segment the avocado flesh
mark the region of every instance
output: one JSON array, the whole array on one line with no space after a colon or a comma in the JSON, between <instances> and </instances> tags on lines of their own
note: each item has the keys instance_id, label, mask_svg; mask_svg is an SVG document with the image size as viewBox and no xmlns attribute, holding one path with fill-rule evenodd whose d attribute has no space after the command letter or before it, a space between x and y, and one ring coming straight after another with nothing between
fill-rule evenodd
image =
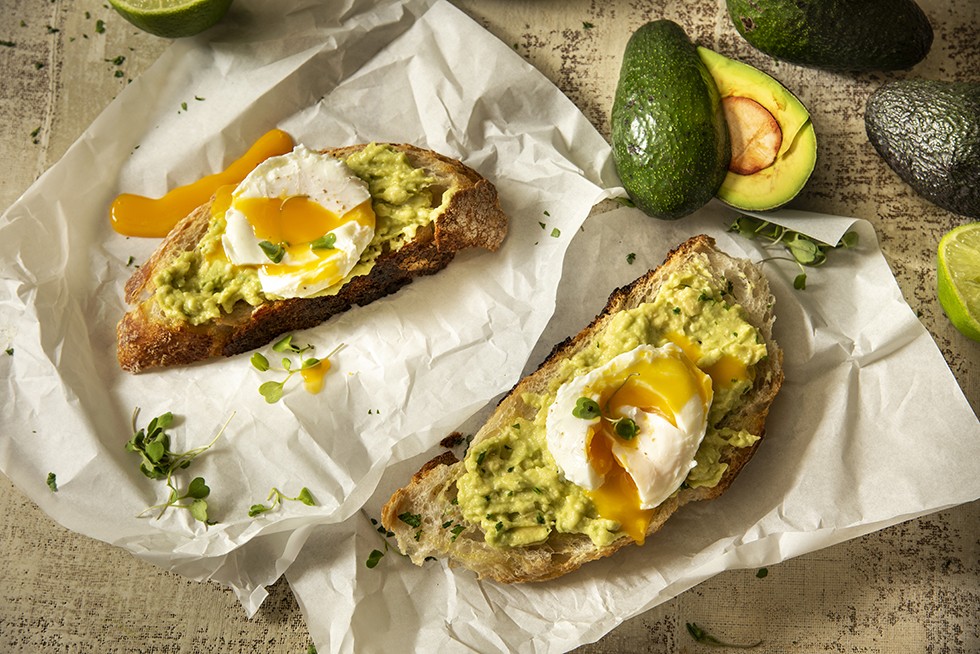
<instances>
[{"instance_id":1,"label":"avocado flesh","mask_svg":"<svg viewBox=\"0 0 980 654\"><path fill-rule=\"evenodd\" d=\"M935 204L952 212L973 218L980 218L980 82L954 82L910 79L890 82L877 89L869 98L865 112L866 131L870 142L885 161L900 177L921 195Z\"/></svg>"},{"instance_id":2,"label":"avocado flesh","mask_svg":"<svg viewBox=\"0 0 980 654\"><path fill-rule=\"evenodd\" d=\"M731 97L745 97L754 100L767 109L779 125L782 132L782 140L774 162L769 166L749 175L743 175L728 171L716 197L738 209L762 211L776 208L790 201L804 188L815 166L817 153L816 135L807 108L779 82L767 74L749 65L733 60L706 48L698 47L698 53L712 76L722 98Z\"/></svg>"},{"instance_id":3,"label":"avocado flesh","mask_svg":"<svg viewBox=\"0 0 980 654\"><path fill-rule=\"evenodd\" d=\"M778 59L805 66L838 71L887 71L908 69L923 60L932 46L933 30L926 15L913 0L726 0L729 14L738 32L755 48Z\"/></svg>"},{"instance_id":4,"label":"avocado flesh","mask_svg":"<svg viewBox=\"0 0 980 654\"><path fill-rule=\"evenodd\" d=\"M711 200L724 180L731 155L729 137L717 87L693 44L679 25L667 20L658 20L640 27L631 37L626 47L611 114L611 135L614 161L624 186L636 206L652 217L672 220L688 215Z\"/></svg>"}]
</instances>

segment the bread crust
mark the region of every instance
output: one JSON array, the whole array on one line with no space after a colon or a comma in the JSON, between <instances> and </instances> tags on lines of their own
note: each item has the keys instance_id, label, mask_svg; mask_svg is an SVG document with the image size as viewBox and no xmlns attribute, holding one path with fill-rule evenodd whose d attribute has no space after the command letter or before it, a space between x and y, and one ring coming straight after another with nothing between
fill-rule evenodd
<instances>
[{"instance_id":1,"label":"bread crust","mask_svg":"<svg viewBox=\"0 0 980 654\"><path fill-rule=\"evenodd\" d=\"M470 447L511 424L516 416L533 420L536 410L521 399L524 394L542 394L564 361L581 350L620 311L631 309L653 299L670 273L695 255L706 255L714 271L731 282L731 296L748 311L749 321L763 334L769 356L758 364L755 384L737 410L725 417L719 426L745 430L762 438L746 448L725 447L720 460L729 465L716 487L684 488L656 508L646 535L654 534L678 508L692 501L713 499L725 492L756 451L764 438L767 413L783 381L782 352L772 337L773 301L767 282L758 267L745 260L734 259L716 249L714 240L702 234L686 241L669 253L663 265L611 293L603 310L582 331L555 346L543 363L532 373L520 380L501 402L474 437ZM429 557L448 558L450 565L468 568L482 578L504 583L544 581L566 574L588 562L610 555L635 541L624 536L605 546L596 547L587 535L552 533L545 542L527 547L495 547L484 542L480 528L465 521L456 501L456 482L466 471L463 463L450 454L443 454L425 465L406 486L396 491L382 509L381 523L394 534L401 550L419 566ZM422 526L419 530L399 519L405 513L421 516ZM453 534L442 526L451 522L467 525L461 533Z\"/></svg>"},{"instance_id":2,"label":"bread crust","mask_svg":"<svg viewBox=\"0 0 980 654\"><path fill-rule=\"evenodd\" d=\"M260 347L282 334L315 326L355 306L362 306L396 291L419 276L433 274L445 268L460 250L477 246L494 252L502 244L508 229L507 218L501 208L495 187L478 173L460 162L431 151L407 144L388 143L389 147L404 153L413 166L425 169L440 190L454 189L449 202L432 223L419 229L413 240L394 251L383 251L368 274L352 278L336 295L270 301L254 307L240 301L231 313L205 324L195 325L166 317L153 299L155 275L175 257L194 248L208 230L211 202L199 207L178 223L146 263L136 270L125 286L125 299L132 307L117 324L117 358L122 369L134 373L153 368L185 365L221 356L231 356ZM366 147L362 144L323 151L337 158L345 158Z\"/></svg>"}]
</instances>

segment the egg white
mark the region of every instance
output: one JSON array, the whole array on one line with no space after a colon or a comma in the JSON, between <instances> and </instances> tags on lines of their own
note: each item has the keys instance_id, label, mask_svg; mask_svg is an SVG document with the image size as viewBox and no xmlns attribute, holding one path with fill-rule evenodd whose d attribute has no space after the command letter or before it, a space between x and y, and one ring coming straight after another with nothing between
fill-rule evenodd
<instances>
[{"instance_id":1,"label":"egg white","mask_svg":"<svg viewBox=\"0 0 980 654\"><path fill-rule=\"evenodd\" d=\"M263 292L280 297L307 297L332 286L346 277L374 236L374 228L352 221L346 221L330 232L335 238L333 249L313 251L307 247L300 255L288 252L279 264L273 267L268 256L259 245L261 241L245 213L241 209L241 201L254 198L286 198L302 196L341 217L371 197L366 183L355 175L342 161L299 145L292 152L264 160L232 191L232 202L225 215L226 226L222 238L222 245L229 260L236 265L258 267L259 279ZM320 268L327 265L335 267L330 275L323 275Z\"/></svg>"},{"instance_id":2,"label":"egg white","mask_svg":"<svg viewBox=\"0 0 980 654\"><path fill-rule=\"evenodd\" d=\"M707 417L712 397L710 382L706 387L706 398L699 393L693 394L673 417L676 425L660 414L629 406L621 407L619 414L605 417L609 419L631 418L638 428L634 440L628 442L613 438L612 454L634 481L639 495L641 509L651 509L662 503L678 488L696 464L694 458L707 429ZM559 388L546 416L546 440L548 448L565 478L587 490L596 490L603 484L604 476L597 471L588 455L589 434L597 428L603 418L583 419L572 415L578 399L586 397L598 402L611 383L622 383L612 381L640 361L652 361L659 357L686 357L682 350L671 342L659 348L645 344L615 357L605 364L564 384ZM692 365L691 375L698 375L695 386L703 386L703 374Z\"/></svg>"}]
</instances>

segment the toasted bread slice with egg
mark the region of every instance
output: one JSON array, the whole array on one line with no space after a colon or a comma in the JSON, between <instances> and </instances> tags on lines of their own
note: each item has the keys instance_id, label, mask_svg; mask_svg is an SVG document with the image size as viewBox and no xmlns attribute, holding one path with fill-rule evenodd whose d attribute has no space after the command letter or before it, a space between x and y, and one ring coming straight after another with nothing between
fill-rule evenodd
<instances>
[{"instance_id":1,"label":"toasted bread slice with egg","mask_svg":"<svg viewBox=\"0 0 980 654\"><path fill-rule=\"evenodd\" d=\"M690 501L714 499L724 492L754 454L765 433L765 418L783 380L782 353L772 336L774 298L760 269L747 260L735 259L717 250L713 239L703 235L692 238L673 250L661 266L611 294L603 311L577 335L559 344L535 371L516 383L472 439L462 462L449 450L423 466L406 486L396 491L383 507L382 525L393 533L402 552L418 565L431 558L447 558L450 565L470 569L480 578L503 583L542 581L568 573L588 562L605 557L656 532L677 509ZM546 408L561 380L586 374L588 370L569 371L569 363L580 360L601 344L617 342L603 337L604 330L612 329L619 314L652 305L667 283L695 263L713 278L705 302L718 303L715 311L735 312L757 331L757 343L765 345L765 355L752 365L746 386L711 427L718 433L754 435L737 445L725 441L703 460L712 467L713 483L691 483L694 473L667 499L644 515L646 534L638 539L624 533L604 535L609 542L596 543L590 535L556 529L559 520L540 507L553 500L554 488L534 486L527 494L528 483L539 484L540 470L533 462L525 471L518 456L518 472L526 477L514 477L514 466L493 468L502 480L498 484L491 479L489 486L501 498L516 494L522 503L512 515L495 507L498 514L466 518L480 512L479 505L491 497L463 497L460 488L472 488L465 476L478 473L486 476L483 458L488 452L512 462L531 436L526 430ZM546 538L515 546L490 543L505 524L532 525L536 522L545 525ZM556 486L569 488L560 470L554 470ZM498 440L509 430L511 440ZM546 469L550 457L541 455ZM521 512L530 519L521 523ZM680 306L669 311L680 314Z\"/></svg>"},{"instance_id":2,"label":"toasted bread slice with egg","mask_svg":"<svg viewBox=\"0 0 980 654\"><path fill-rule=\"evenodd\" d=\"M403 153L412 168L422 169L431 181L426 190L431 196L430 219L405 242L382 242L372 268L364 274L353 275L332 293L303 298L269 299L254 306L243 300L200 325L168 315L156 299L160 273L183 254L194 250L209 231L214 198L179 222L145 264L139 267L125 285L125 301L132 306L117 325L117 353L120 366L131 373L154 368L185 365L220 356L230 356L255 349L288 332L310 328L354 306L367 304L391 293L421 275L433 274L446 267L458 251L473 247L496 251L507 234L507 217L501 209L495 187L480 174L460 162L437 153L406 144L382 144L398 153ZM342 161L369 146L357 145L325 151Z\"/></svg>"}]
</instances>

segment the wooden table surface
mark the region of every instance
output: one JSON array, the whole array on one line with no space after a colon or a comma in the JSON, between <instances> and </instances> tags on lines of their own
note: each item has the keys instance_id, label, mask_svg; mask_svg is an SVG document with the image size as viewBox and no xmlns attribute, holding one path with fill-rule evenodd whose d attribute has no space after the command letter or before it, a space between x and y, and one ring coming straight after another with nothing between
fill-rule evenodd
<instances>
[{"instance_id":1,"label":"wooden table surface","mask_svg":"<svg viewBox=\"0 0 980 654\"><path fill-rule=\"evenodd\" d=\"M864 135L863 108L868 95L884 81L905 77L980 80L980 3L975 0L921 0L937 34L929 57L910 72L882 74L833 74L779 63L753 49L736 34L719 0L657 1L595 0L458 0L454 3L536 66L578 105L599 131L608 136L608 116L624 45L635 27L662 16L678 21L697 41L771 72L798 95L811 110L820 143L820 159L810 182L793 207L868 219L875 227L884 253L907 300L938 345L976 413L980 403L980 346L955 332L935 299L934 251L942 233L969 220L937 208L916 195L878 157ZM687 635L684 624L692 621L733 642L766 641L756 652L979 652L980 644L980 501L899 525L759 571L732 571L718 576L624 624L579 652L708 652ZM187 581L103 543L72 533L54 523L5 479L0 479L0 652L303 653L311 642L300 610L285 581L277 583L255 619L248 620L233 593L214 584ZM8 206L52 165L124 86L155 60L170 42L138 32L99 0L3 0L0 15L0 156L0 209Z\"/></svg>"}]
</instances>

